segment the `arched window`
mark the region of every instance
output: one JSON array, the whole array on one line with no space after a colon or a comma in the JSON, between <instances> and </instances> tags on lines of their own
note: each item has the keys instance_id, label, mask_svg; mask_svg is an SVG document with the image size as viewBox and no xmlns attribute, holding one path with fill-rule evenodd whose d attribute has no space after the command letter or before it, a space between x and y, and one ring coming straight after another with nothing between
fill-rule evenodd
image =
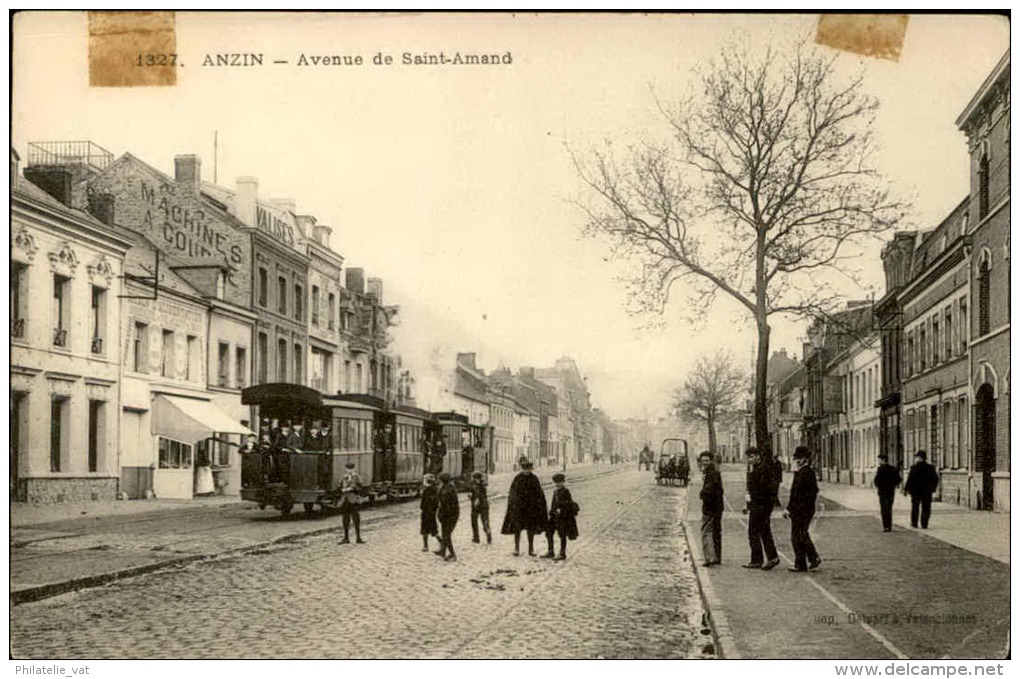
<instances>
[{"instance_id":1,"label":"arched window","mask_svg":"<svg viewBox=\"0 0 1020 679\"><path fill-rule=\"evenodd\" d=\"M990 257L987 252L983 254L979 267L978 280L978 317L979 327L978 332L979 336L987 335L990 331Z\"/></svg>"},{"instance_id":2,"label":"arched window","mask_svg":"<svg viewBox=\"0 0 1020 679\"><path fill-rule=\"evenodd\" d=\"M979 219L983 219L987 215L989 208L989 156L987 148L987 142L982 144L982 153L979 161L978 174Z\"/></svg>"}]
</instances>

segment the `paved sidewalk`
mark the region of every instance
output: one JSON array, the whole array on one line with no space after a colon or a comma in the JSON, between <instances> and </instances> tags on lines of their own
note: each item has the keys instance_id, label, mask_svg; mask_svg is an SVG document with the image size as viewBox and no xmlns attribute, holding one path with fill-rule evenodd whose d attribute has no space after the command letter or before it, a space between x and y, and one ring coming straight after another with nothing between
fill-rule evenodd
<instances>
[{"instance_id":1,"label":"paved sidewalk","mask_svg":"<svg viewBox=\"0 0 1020 679\"><path fill-rule=\"evenodd\" d=\"M724 658L904 659L937 658L1001 658L1008 652L1010 601L1008 517L934 504L930 530L909 529L909 503L900 496L897 500L893 532L882 533L876 497L867 488L850 488L836 484L822 484L812 536L823 561L820 568L807 574L787 572L793 561L789 524L778 510L773 513L772 530L782 563L771 572L740 568L748 561L747 516L742 513L744 476L741 469L727 466L722 472L727 506L723 521L723 565L705 569L700 542L700 474L690 487L686 531L702 592ZM784 503L791 479L787 477L780 492Z\"/></svg>"},{"instance_id":2,"label":"paved sidewalk","mask_svg":"<svg viewBox=\"0 0 1020 679\"><path fill-rule=\"evenodd\" d=\"M18 604L171 566L180 566L196 560L266 548L272 545L342 529L342 518L338 513L317 511L308 516L300 511L286 517L271 509L258 510L255 504L229 496L214 496L189 500L144 500L42 505L10 504L10 577L12 600ZM378 504L362 512L362 522L368 531L373 523L419 512L417 501ZM624 465L580 465L567 467L568 480L576 482L626 469ZM508 490L514 472L490 475L490 497L500 497ZM552 488L551 477L560 468L542 467L536 472L547 488Z\"/></svg>"}]
</instances>

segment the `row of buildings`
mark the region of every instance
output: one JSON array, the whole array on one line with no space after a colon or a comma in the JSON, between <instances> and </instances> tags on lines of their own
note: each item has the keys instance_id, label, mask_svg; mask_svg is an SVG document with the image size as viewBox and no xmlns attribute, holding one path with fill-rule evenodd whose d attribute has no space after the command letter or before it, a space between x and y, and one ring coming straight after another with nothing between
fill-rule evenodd
<instances>
[{"instance_id":1,"label":"row of buildings","mask_svg":"<svg viewBox=\"0 0 1020 679\"><path fill-rule=\"evenodd\" d=\"M11 152L11 499L26 501L63 501L109 499L119 495L189 498L196 492L236 492L239 487L239 443L250 430L250 409L241 403L241 389L256 383L287 382L307 385L326 393L368 393L394 402L408 393L409 377L390 348L387 331L399 309L384 304L382 281L348 265L331 244L331 228L298 211L292 200L263 200L255 178L240 178L232 189L202 181L200 160L194 156L177 156L172 178L128 153L118 158L90 142L30 143L23 173L19 154Z\"/></svg>"},{"instance_id":2,"label":"row of buildings","mask_svg":"<svg viewBox=\"0 0 1020 679\"><path fill-rule=\"evenodd\" d=\"M612 421L601 409L592 407L585 379L575 361L568 357L559 358L551 368L520 367L516 373L501 366L487 375L477 366L475 353L461 353L457 355L452 400L454 410L467 414L472 424L488 424L492 427L491 464L493 471L516 470L518 461L525 457L541 466L622 461L635 456L637 450L630 428Z\"/></svg>"},{"instance_id":3,"label":"row of buildings","mask_svg":"<svg viewBox=\"0 0 1020 679\"><path fill-rule=\"evenodd\" d=\"M1010 350L1009 109L1010 58L1007 52L955 123L967 139L970 156L970 191L940 223L930 230L897 232L881 251L886 288L880 300L851 302L841 312L815 322L808 331L802 363L776 354L769 363L769 426L775 452L788 463L794 447L804 442L816 453L816 465L824 479L835 483L870 484L879 452L885 452L892 464L907 468L917 450L927 451L929 461L940 471L940 500L975 508L1009 512L1010 470L1009 441ZM749 439L744 426L728 433L736 450Z\"/></svg>"},{"instance_id":4,"label":"row of buildings","mask_svg":"<svg viewBox=\"0 0 1020 679\"><path fill-rule=\"evenodd\" d=\"M241 391L249 385L282 382L301 384L326 394L367 393L393 404L415 404L414 379L393 350L389 329L400 309L384 303L383 282L348 264L332 244L333 229L298 211L294 201L262 198L256 178L242 177L232 189L202 180L200 159L192 155L176 156L172 178L127 152L118 158L91 142L30 143L26 159L11 151L11 420L10 491L12 500L46 502L146 497L187 498L210 492L237 493L240 483L239 445L253 427L251 408L241 403ZM549 369L498 370L487 376L475 366L473 353L458 355L451 407L492 429L493 470L513 469L522 455L544 464L609 460L625 449L623 430L592 406L584 380L572 359L562 359Z\"/></svg>"}]
</instances>

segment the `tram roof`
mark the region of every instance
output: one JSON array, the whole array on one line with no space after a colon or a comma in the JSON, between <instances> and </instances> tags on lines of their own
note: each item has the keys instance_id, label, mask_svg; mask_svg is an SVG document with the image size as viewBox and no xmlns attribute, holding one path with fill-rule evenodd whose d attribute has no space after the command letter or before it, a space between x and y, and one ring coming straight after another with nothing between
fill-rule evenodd
<instances>
[{"instance_id":1,"label":"tram roof","mask_svg":"<svg viewBox=\"0 0 1020 679\"><path fill-rule=\"evenodd\" d=\"M322 406L322 395L318 391L305 386L291 383L271 383L252 386L241 391L242 405L261 405L271 402L289 402L302 405L317 406Z\"/></svg>"}]
</instances>

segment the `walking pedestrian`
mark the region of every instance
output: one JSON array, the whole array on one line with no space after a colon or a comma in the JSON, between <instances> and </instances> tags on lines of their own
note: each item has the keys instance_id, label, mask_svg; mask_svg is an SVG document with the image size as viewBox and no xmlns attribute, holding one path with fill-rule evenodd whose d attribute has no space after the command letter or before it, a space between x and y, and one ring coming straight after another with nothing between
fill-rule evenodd
<instances>
[{"instance_id":1,"label":"walking pedestrian","mask_svg":"<svg viewBox=\"0 0 1020 679\"><path fill-rule=\"evenodd\" d=\"M809 533L810 523L814 516L818 491L817 477L810 464L811 453L806 446L798 446L795 450L793 458L796 469L791 487L789 501L783 516L791 520L791 540L795 556L794 567L788 569L795 572L806 572L808 568L815 569L820 565L821 561Z\"/></svg>"},{"instance_id":2,"label":"walking pedestrian","mask_svg":"<svg viewBox=\"0 0 1020 679\"><path fill-rule=\"evenodd\" d=\"M748 533L751 555L749 562L742 567L766 570L771 570L780 563L771 530L771 515L776 502L774 478L774 467L770 456L761 454L757 448L751 446L745 453L751 465L748 475L749 516Z\"/></svg>"},{"instance_id":3,"label":"walking pedestrian","mask_svg":"<svg viewBox=\"0 0 1020 679\"><path fill-rule=\"evenodd\" d=\"M456 561L456 556L452 542L452 533L459 518L459 499L451 476L445 472L439 475L441 486L438 496L439 500L437 514L441 529L441 549L436 553L447 561Z\"/></svg>"},{"instance_id":4,"label":"walking pedestrian","mask_svg":"<svg viewBox=\"0 0 1020 679\"><path fill-rule=\"evenodd\" d=\"M701 531L704 559L703 566L708 567L721 564L721 524L724 507L724 498L721 474L715 466L712 454L707 450L699 454L698 460L703 474L703 483L700 495L702 503L702 514Z\"/></svg>"},{"instance_id":5,"label":"walking pedestrian","mask_svg":"<svg viewBox=\"0 0 1020 679\"><path fill-rule=\"evenodd\" d=\"M492 543L492 537L490 527L489 508L486 483L481 472L475 470L472 474L471 495L471 524L474 543L480 543L480 537L478 524L480 519L488 544Z\"/></svg>"},{"instance_id":6,"label":"walking pedestrian","mask_svg":"<svg viewBox=\"0 0 1020 679\"><path fill-rule=\"evenodd\" d=\"M360 475L355 471L355 465L352 461L345 464L345 473L340 482L340 496L339 507L342 513L344 537L339 544L350 544L349 532L352 519L354 524L357 544L364 544L360 531L360 496L363 485Z\"/></svg>"},{"instance_id":7,"label":"walking pedestrian","mask_svg":"<svg viewBox=\"0 0 1020 679\"><path fill-rule=\"evenodd\" d=\"M501 534L514 536L514 556L520 556L520 532L527 531L529 555L534 556L534 534L545 532L547 525L547 506L545 496L539 480L533 473L533 463L526 459L520 462L521 469L512 482L509 492L506 512L501 530Z\"/></svg>"},{"instance_id":8,"label":"walking pedestrian","mask_svg":"<svg viewBox=\"0 0 1020 679\"><path fill-rule=\"evenodd\" d=\"M436 484L436 478L432 473L424 474L420 506L421 515L420 520L420 532L423 542L422 552L429 552L429 536L440 538L437 523L437 516L439 497L439 490Z\"/></svg>"},{"instance_id":9,"label":"walking pedestrian","mask_svg":"<svg viewBox=\"0 0 1020 679\"><path fill-rule=\"evenodd\" d=\"M918 514L920 508L920 526L923 530L928 528L931 511L932 496L939 483L939 475L933 466L927 462L927 455L925 450L919 450L915 455L915 461L910 470L903 491L911 495L911 527L918 528Z\"/></svg>"},{"instance_id":10,"label":"walking pedestrian","mask_svg":"<svg viewBox=\"0 0 1020 679\"><path fill-rule=\"evenodd\" d=\"M873 483L877 489L880 507L883 531L889 533L892 529L892 513L896 488L903 482L899 469L888 463L888 457L884 452L878 455L879 465L876 471Z\"/></svg>"},{"instance_id":11,"label":"walking pedestrian","mask_svg":"<svg viewBox=\"0 0 1020 679\"><path fill-rule=\"evenodd\" d=\"M578 530L576 519L579 507L573 500L570 492L565 485L565 474L557 473L552 476L555 488L550 506L548 527L546 533L548 545L548 552L541 558L551 558L555 560L566 560L566 541L578 538ZM558 534L560 539L560 555L554 555L554 533Z\"/></svg>"}]
</instances>

